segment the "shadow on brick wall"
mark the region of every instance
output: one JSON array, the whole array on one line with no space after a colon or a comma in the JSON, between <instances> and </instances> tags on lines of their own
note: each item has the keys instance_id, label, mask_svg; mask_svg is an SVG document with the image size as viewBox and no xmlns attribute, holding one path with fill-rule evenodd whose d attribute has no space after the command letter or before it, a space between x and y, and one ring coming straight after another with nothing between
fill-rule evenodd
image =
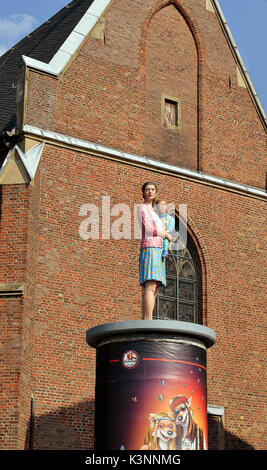
<instances>
[{"instance_id":1,"label":"shadow on brick wall","mask_svg":"<svg viewBox=\"0 0 267 470\"><path fill-rule=\"evenodd\" d=\"M223 449L228 450L253 450L254 448L245 441L236 436L232 434L224 428L222 419L220 417L208 414L208 442L209 450L219 450Z\"/></svg>"},{"instance_id":2,"label":"shadow on brick wall","mask_svg":"<svg viewBox=\"0 0 267 470\"><path fill-rule=\"evenodd\" d=\"M32 409L31 418L28 423L25 444L25 449L30 450L93 450L94 446L94 401L84 401L69 407L61 407L47 414L40 416L35 416ZM223 448L226 450L255 450L252 446L238 437L225 430L223 439L224 443ZM209 434L209 450L218 450L218 441Z\"/></svg>"},{"instance_id":3,"label":"shadow on brick wall","mask_svg":"<svg viewBox=\"0 0 267 470\"><path fill-rule=\"evenodd\" d=\"M209 433L209 440L208 438L209 446L209 450L255 450L254 447L249 444L235 435L225 430L224 429L223 443L219 442Z\"/></svg>"},{"instance_id":4,"label":"shadow on brick wall","mask_svg":"<svg viewBox=\"0 0 267 470\"><path fill-rule=\"evenodd\" d=\"M28 423L25 442L25 449L30 450L36 449L41 450L89 450L94 448L94 401L84 401L69 407L61 407L41 416L36 416L33 412L32 407L31 417Z\"/></svg>"},{"instance_id":5,"label":"shadow on brick wall","mask_svg":"<svg viewBox=\"0 0 267 470\"><path fill-rule=\"evenodd\" d=\"M249 444L245 441L230 433L231 432L224 431L224 438L225 442L224 447L225 450L255 450L254 447Z\"/></svg>"}]
</instances>

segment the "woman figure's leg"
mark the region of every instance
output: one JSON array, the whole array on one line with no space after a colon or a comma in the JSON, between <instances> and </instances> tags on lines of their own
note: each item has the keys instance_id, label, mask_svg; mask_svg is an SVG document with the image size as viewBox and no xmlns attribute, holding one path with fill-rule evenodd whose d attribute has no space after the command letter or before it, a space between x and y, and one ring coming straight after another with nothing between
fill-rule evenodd
<instances>
[{"instance_id":1,"label":"woman figure's leg","mask_svg":"<svg viewBox=\"0 0 267 470\"><path fill-rule=\"evenodd\" d=\"M144 302L143 306L144 320L152 320L152 317L155 304L156 297L158 293L160 282L154 280L150 280L145 282Z\"/></svg>"}]
</instances>

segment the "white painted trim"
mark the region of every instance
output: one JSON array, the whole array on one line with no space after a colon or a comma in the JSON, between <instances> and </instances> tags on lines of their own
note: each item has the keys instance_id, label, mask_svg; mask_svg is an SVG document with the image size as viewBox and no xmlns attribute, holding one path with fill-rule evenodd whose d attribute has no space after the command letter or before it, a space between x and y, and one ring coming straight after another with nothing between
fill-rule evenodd
<instances>
[{"instance_id":1,"label":"white painted trim","mask_svg":"<svg viewBox=\"0 0 267 470\"><path fill-rule=\"evenodd\" d=\"M211 415L219 416L223 416L224 414L224 408L223 406L209 405L208 403L207 408L207 413Z\"/></svg>"},{"instance_id":2,"label":"white painted trim","mask_svg":"<svg viewBox=\"0 0 267 470\"><path fill-rule=\"evenodd\" d=\"M6 167L13 154L13 148L11 148L8 152L5 158L5 160L4 160L0 169L0 179L2 175L4 171L4 170Z\"/></svg>"},{"instance_id":3,"label":"white painted trim","mask_svg":"<svg viewBox=\"0 0 267 470\"><path fill-rule=\"evenodd\" d=\"M16 144L14 148L10 149L0 169L0 179L3 183L1 182L0 184L7 184L3 181L6 179L3 177L5 168L9 166L8 165L13 156L14 150L16 151L30 179L30 180L34 179L35 174L42 154L45 144L45 142L40 142L30 149L25 153L17 146ZM12 183L7 183L10 184Z\"/></svg>"},{"instance_id":4,"label":"white painted trim","mask_svg":"<svg viewBox=\"0 0 267 470\"><path fill-rule=\"evenodd\" d=\"M33 147L24 154L24 153L16 144L15 148L31 180L34 179L35 174L42 154L45 143L41 142Z\"/></svg>"},{"instance_id":5,"label":"white painted trim","mask_svg":"<svg viewBox=\"0 0 267 470\"><path fill-rule=\"evenodd\" d=\"M63 143L84 149L98 152L110 156L122 158L126 161L144 164L149 167L165 170L172 173L190 178L201 182L214 184L226 189L240 191L245 194L249 194L267 199L267 193L259 188L256 188L220 177L215 176L166 163L148 158L144 156L134 155L123 151L73 137L45 130L29 125L25 125L23 129L25 133L40 137L54 141Z\"/></svg>"}]
</instances>

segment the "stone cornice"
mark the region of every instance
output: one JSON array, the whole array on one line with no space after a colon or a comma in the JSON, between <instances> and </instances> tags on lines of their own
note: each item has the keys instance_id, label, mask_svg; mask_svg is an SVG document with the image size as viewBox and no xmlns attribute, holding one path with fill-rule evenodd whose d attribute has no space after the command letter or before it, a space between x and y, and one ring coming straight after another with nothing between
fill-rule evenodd
<instances>
[{"instance_id":1,"label":"stone cornice","mask_svg":"<svg viewBox=\"0 0 267 470\"><path fill-rule=\"evenodd\" d=\"M232 192L239 193L245 196L252 197L263 200L267 200L267 194L264 190L233 181L224 178L211 175L198 171L192 170L178 166L155 160L145 156L136 155L95 143L74 137L42 129L29 125L25 125L23 129L24 135L34 137L34 139L49 143L63 147L70 147L77 151L88 153L101 157L119 161L148 169L162 173L168 174L193 181L198 183L212 186Z\"/></svg>"}]
</instances>

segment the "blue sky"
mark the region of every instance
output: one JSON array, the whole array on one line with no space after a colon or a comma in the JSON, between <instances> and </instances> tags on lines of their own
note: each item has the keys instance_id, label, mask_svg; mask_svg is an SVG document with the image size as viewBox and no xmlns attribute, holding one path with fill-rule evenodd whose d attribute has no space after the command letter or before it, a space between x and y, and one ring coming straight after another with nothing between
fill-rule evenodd
<instances>
[{"instance_id":1,"label":"blue sky","mask_svg":"<svg viewBox=\"0 0 267 470\"><path fill-rule=\"evenodd\" d=\"M266 114L267 114L267 88L266 79L267 75L266 44L267 16L267 0L219 0L220 4L246 67ZM35 29L41 24L62 8L69 2L65 0L15 0L11 1L1 0L0 19L0 55L10 48L26 35Z\"/></svg>"}]
</instances>

